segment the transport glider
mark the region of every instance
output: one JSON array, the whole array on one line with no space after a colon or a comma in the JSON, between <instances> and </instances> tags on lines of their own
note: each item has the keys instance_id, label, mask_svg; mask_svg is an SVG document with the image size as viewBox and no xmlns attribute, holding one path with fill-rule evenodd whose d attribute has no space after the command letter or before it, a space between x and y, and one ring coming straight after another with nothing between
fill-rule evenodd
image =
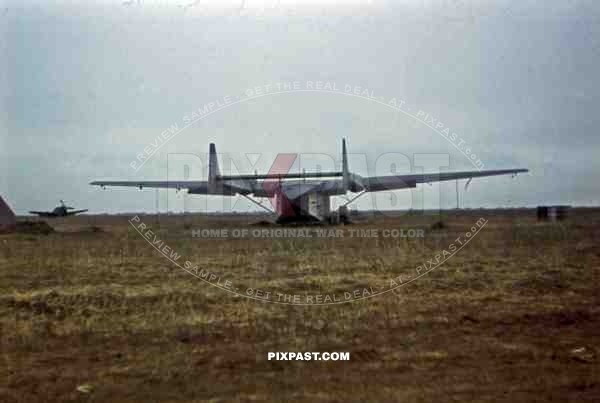
<instances>
[{"instance_id":1,"label":"transport glider","mask_svg":"<svg viewBox=\"0 0 600 403\"><path fill-rule=\"evenodd\" d=\"M349 171L346 144L344 138L342 144L342 170L338 172L321 172L303 173L271 172L267 174L231 175L221 175L218 162L215 144L211 142L209 149L208 181L173 180L169 181L94 181L89 184L103 187L120 186L143 188L163 188L181 190L186 189L189 194L196 194L230 196L243 196L266 210L274 212L255 198L269 198L280 223L315 222L337 223L348 221L347 205L366 193L373 192L415 188L417 184L509 174L514 176L519 173L528 172L528 169L512 169L429 173L364 177ZM330 197L335 196L344 196L349 192L356 194L335 212L331 210ZM284 161L278 165L291 167L291 163ZM278 157L292 156L295 160L295 154L280 154Z\"/></svg>"}]
</instances>

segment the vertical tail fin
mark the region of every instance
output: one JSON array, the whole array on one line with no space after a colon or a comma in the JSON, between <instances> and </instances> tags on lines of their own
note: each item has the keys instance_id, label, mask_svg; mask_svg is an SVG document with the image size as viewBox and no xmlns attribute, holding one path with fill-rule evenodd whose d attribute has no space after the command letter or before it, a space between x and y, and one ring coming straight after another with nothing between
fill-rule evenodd
<instances>
[{"instance_id":1,"label":"vertical tail fin","mask_svg":"<svg viewBox=\"0 0 600 403\"><path fill-rule=\"evenodd\" d=\"M209 163L208 170L209 168L208 177L208 181L209 189L216 190L217 184L217 178L221 175L217 158L216 147L214 143L210 143L209 148Z\"/></svg>"},{"instance_id":2,"label":"vertical tail fin","mask_svg":"<svg viewBox=\"0 0 600 403\"><path fill-rule=\"evenodd\" d=\"M348 165L347 155L346 142L345 137L342 141L342 166L343 184L344 190L348 190L349 189L350 175Z\"/></svg>"},{"instance_id":3,"label":"vertical tail fin","mask_svg":"<svg viewBox=\"0 0 600 403\"><path fill-rule=\"evenodd\" d=\"M16 218L14 213L7 203L4 200L0 195L0 232L8 231L12 231L16 226Z\"/></svg>"}]
</instances>

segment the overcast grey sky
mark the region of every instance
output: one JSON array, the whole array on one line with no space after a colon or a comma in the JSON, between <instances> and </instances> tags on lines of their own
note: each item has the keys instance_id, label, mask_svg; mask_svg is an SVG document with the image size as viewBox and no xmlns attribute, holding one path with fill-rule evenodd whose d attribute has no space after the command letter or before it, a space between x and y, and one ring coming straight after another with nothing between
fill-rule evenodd
<instances>
[{"instance_id":1,"label":"overcast grey sky","mask_svg":"<svg viewBox=\"0 0 600 403\"><path fill-rule=\"evenodd\" d=\"M234 161L239 171L267 171L278 152L324 153L339 161L340 139L347 136L351 153L365 154L351 157L351 169L362 175L377 175L376 159L386 151L407 155L411 165L400 165L403 171L419 172L412 155L432 153L448 156L450 163L444 170L473 170L473 165L456 147L426 125L385 105L393 98L404 101L413 114L421 109L458 134L488 169L522 167L532 171L517 178L501 177L474 180L464 196L465 207L524 206L557 203L584 205L599 205L600 141L596 129L600 124L598 71L600 64L600 7L597 1L490 1L408 0L393 2L374 1L360 7L288 7L283 0L279 10L262 10L250 1L242 11L230 4L187 1L145 1L129 4L109 0L96 2L43 1L0 1L0 149L1 167L0 192L18 213L54 207L60 198L92 212L154 211L155 192L130 189L102 191L87 184L94 179L165 179L183 176L181 165L167 165L168 154L195 153L205 163L209 142L217 142L217 150ZM346 85L368 90L382 101L378 103L341 94L314 92L286 92L245 101L218 111L182 130L137 172L129 166L139 153L171 125L183 126L183 117L228 95L234 102L245 97L248 89L285 82L299 82L303 88L307 81L336 83L342 94ZM388 195L361 199L356 208L419 207L425 192L439 192L443 208L455 206L454 182L400 195L394 206ZM217 210L224 205L221 197L194 197L185 208ZM182 209L181 196L164 191L160 195L160 208ZM189 179L206 179L201 163L193 163ZM262 153L254 169L246 158L246 153ZM235 202L235 210L248 210L248 202ZM307 157L306 169L312 169L316 158Z\"/></svg>"}]
</instances>

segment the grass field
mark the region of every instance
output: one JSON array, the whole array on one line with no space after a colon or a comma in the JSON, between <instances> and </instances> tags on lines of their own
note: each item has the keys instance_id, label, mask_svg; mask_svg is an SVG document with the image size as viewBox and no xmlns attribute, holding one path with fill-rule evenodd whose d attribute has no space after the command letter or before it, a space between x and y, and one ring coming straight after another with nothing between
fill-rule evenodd
<instances>
[{"instance_id":1,"label":"grass field","mask_svg":"<svg viewBox=\"0 0 600 403\"><path fill-rule=\"evenodd\" d=\"M192 231L203 229L271 229L251 224L255 217L145 216L139 218L183 261L230 283L230 293L189 274L166 259L127 221L132 217L86 216L48 221L57 231L48 235L25 233L0 235L0 402L182 402L285 401L311 402L542 401L600 402L600 209L574 209L568 219L560 223L538 223L532 210L448 212L443 216L366 217L343 229L344 237L211 239L192 237ZM417 279L417 269L467 234L481 217L488 221L463 248L431 272ZM267 352L350 352L350 361L268 361ZM422 238L348 237L351 230L417 229L425 231ZM277 293L305 303L308 295L344 299L346 291L352 295L350 303L318 305L278 304ZM399 275L406 283L394 290L384 293ZM258 300L245 297L249 289L263 291Z\"/></svg>"}]
</instances>

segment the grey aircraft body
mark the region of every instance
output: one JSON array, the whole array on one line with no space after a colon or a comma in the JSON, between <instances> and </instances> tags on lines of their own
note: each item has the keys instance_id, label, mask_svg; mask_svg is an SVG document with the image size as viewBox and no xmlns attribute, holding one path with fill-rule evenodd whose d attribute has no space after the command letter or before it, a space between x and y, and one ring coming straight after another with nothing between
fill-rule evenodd
<instances>
[{"instance_id":1,"label":"grey aircraft body","mask_svg":"<svg viewBox=\"0 0 600 403\"><path fill-rule=\"evenodd\" d=\"M350 172L348 166L346 143L344 138L342 144L342 172L303 173L271 172L265 175L220 175L215 145L211 143L209 147L209 170L208 181L93 181L90 185L105 186L127 186L142 189L146 187L150 188L185 189L190 194L197 194L231 196L241 195L265 209L271 210L254 198L269 198L278 217L277 223L302 222L325 222L336 223L347 219L347 205L364 194L370 192L415 188L417 184L508 174L514 175L529 171L525 169L484 170L364 177ZM355 193L354 197L336 211L331 211L330 196L345 196L348 192ZM292 166L284 161L282 165L287 167Z\"/></svg>"},{"instance_id":2,"label":"grey aircraft body","mask_svg":"<svg viewBox=\"0 0 600 403\"><path fill-rule=\"evenodd\" d=\"M78 210L74 210L74 207L66 206L63 200L60 200L60 206L58 206L51 211L29 211L30 214L34 214L43 217L49 218L70 216L89 211L86 209Z\"/></svg>"}]
</instances>

